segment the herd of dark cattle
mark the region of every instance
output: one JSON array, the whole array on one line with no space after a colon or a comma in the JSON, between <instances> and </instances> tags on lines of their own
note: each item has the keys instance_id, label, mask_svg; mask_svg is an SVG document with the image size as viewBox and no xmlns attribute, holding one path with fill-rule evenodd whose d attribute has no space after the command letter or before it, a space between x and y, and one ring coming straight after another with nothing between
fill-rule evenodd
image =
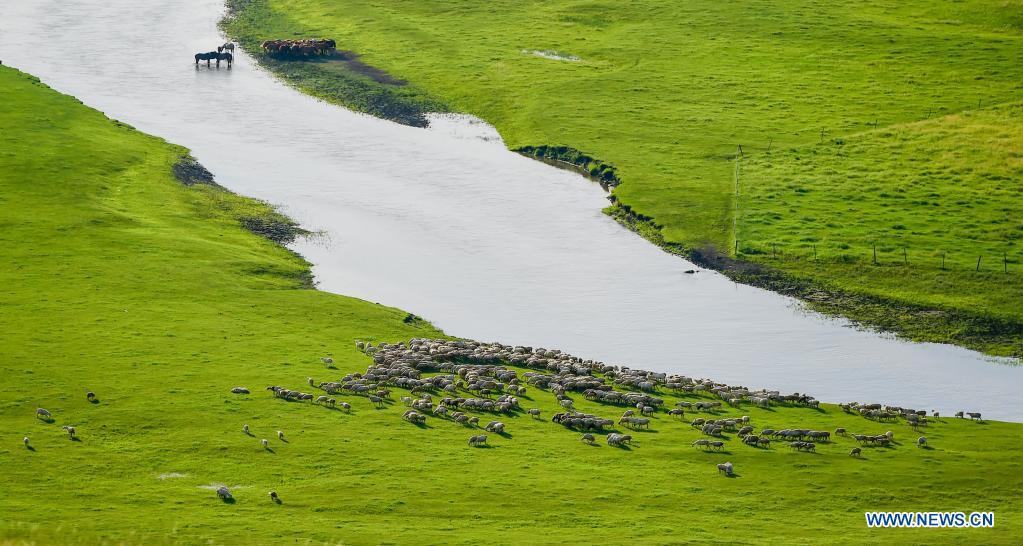
<instances>
[{"instance_id":1,"label":"herd of dark cattle","mask_svg":"<svg viewBox=\"0 0 1023 546\"><path fill-rule=\"evenodd\" d=\"M784 395L776 391L732 385L680 375L647 371L582 359L557 350L463 340L415 339L397 344L356 342L357 347L374 360L364 373L350 373L335 381L318 382L308 379L309 385L326 393L319 396L276 386L268 387L277 397L297 401L306 400L334 407L336 394L364 395L379 408L391 402L391 387L410 390L410 396L401 396L401 403L407 407L401 418L416 425L424 425L429 417L449 419L470 428L479 427L492 434L505 435L505 423L494 419L484 426L471 412L510 415L520 412L539 418L541 409L521 407L520 399L531 387L552 393L563 410L552 416L551 421L581 434L582 442L595 443L594 433L606 433L606 444L622 448L632 443L634 437L614 429L616 425L636 431L650 428L650 414L664 413L684 421L686 412L719 412L748 405L759 407L783 405L817 408L820 403L810 395L797 393ZM815 452L818 444L831 442L833 432L800 428L755 430L748 415L724 418L692 417L689 424L707 436L691 444L707 450L723 450L727 433L733 433L743 444L756 448L770 448L773 441L785 441L783 445L797 451ZM840 405L845 411L875 422L902 420L915 429L928 426L927 412L903 407L852 402ZM581 394L586 400L626 408L617 420L576 410L573 395ZM891 446L895 440L892 430L881 434L851 434L839 427L833 435L852 438L862 445ZM669 409L657 392L668 391L677 394L702 394L700 401L679 401ZM486 434L472 434L467 441L470 447L488 446ZM860 456L861 447L852 447L849 456ZM520 373L505 364L531 369ZM927 446L923 435L916 440L917 446ZM728 475L733 475L731 463L725 463ZM980 413L968 413L971 418L980 419ZM324 357L323 361L332 366L332 359Z\"/></svg>"},{"instance_id":2,"label":"herd of dark cattle","mask_svg":"<svg viewBox=\"0 0 1023 546\"><path fill-rule=\"evenodd\" d=\"M261 43L261 48L265 54L276 57L308 57L326 55L332 55L336 50L336 42L332 39L311 39L293 40L282 39L278 40L269 40Z\"/></svg>"}]
</instances>

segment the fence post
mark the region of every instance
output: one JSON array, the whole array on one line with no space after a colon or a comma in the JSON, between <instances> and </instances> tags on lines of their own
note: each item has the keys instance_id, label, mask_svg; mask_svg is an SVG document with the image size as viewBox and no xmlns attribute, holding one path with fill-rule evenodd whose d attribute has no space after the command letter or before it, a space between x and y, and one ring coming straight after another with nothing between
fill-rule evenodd
<instances>
[{"instance_id":1,"label":"fence post","mask_svg":"<svg viewBox=\"0 0 1023 546\"><path fill-rule=\"evenodd\" d=\"M979 272L979 269L981 261L982 255L979 255L978 257L977 264L975 270L975 271Z\"/></svg>"}]
</instances>

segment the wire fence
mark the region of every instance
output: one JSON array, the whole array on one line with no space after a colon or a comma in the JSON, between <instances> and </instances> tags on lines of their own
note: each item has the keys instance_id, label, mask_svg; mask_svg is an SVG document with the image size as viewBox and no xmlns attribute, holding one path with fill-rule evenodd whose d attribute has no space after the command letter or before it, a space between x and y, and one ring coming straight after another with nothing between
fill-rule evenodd
<instances>
[{"instance_id":1,"label":"wire fence","mask_svg":"<svg viewBox=\"0 0 1023 546\"><path fill-rule=\"evenodd\" d=\"M804 261L826 263L846 263L867 264L879 266L898 266L939 270L1012 273L1019 272L1021 260L1018 255L1007 252L998 253L973 252L962 250L952 252L921 249L910 246L885 245L878 243L855 246L844 244L830 244L823 248L819 245L801 243L797 244L772 242L748 243L736 239L733 248L734 257L791 261Z\"/></svg>"}]
</instances>

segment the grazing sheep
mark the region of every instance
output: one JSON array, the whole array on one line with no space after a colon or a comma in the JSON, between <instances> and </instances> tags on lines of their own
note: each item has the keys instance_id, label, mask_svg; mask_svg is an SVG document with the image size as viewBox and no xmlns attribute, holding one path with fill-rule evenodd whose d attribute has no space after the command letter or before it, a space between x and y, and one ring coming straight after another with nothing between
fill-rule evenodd
<instances>
[{"instance_id":1,"label":"grazing sheep","mask_svg":"<svg viewBox=\"0 0 1023 546\"><path fill-rule=\"evenodd\" d=\"M839 427L835 429L835 434L844 436L847 433L845 428Z\"/></svg>"},{"instance_id":2,"label":"grazing sheep","mask_svg":"<svg viewBox=\"0 0 1023 546\"><path fill-rule=\"evenodd\" d=\"M694 441L691 445L695 447L702 447L707 448L709 447L710 441L706 439L699 439Z\"/></svg>"},{"instance_id":3,"label":"grazing sheep","mask_svg":"<svg viewBox=\"0 0 1023 546\"><path fill-rule=\"evenodd\" d=\"M969 412L965 413L972 419L970 420L981 420L982 414L979 412Z\"/></svg>"},{"instance_id":4,"label":"grazing sheep","mask_svg":"<svg viewBox=\"0 0 1023 546\"><path fill-rule=\"evenodd\" d=\"M216 491L218 498L225 501L229 500L233 498L229 490L226 486L219 486Z\"/></svg>"},{"instance_id":5,"label":"grazing sheep","mask_svg":"<svg viewBox=\"0 0 1023 546\"><path fill-rule=\"evenodd\" d=\"M314 401L314 403L319 404L325 404L329 398L328 396L324 395L319 395Z\"/></svg>"},{"instance_id":6,"label":"grazing sheep","mask_svg":"<svg viewBox=\"0 0 1023 546\"><path fill-rule=\"evenodd\" d=\"M504 433L504 429L505 425L503 422L496 421L492 421L486 425L485 428L486 431L497 433L499 434Z\"/></svg>"},{"instance_id":7,"label":"grazing sheep","mask_svg":"<svg viewBox=\"0 0 1023 546\"><path fill-rule=\"evenodd\" d=\"M334 398L328 398L326 401L327 405L333 408L334 407L336 406L336 399Z\"/></svg>"},{"instance_id":8,"label":"grazing sheep","mask_svg":"<svg viewBox=\"0 0 1023 546\"><path fill-rule=\"evenodd\" d=\"M478 447L487 443L487 435L472 435L468 441L468 445L474 447Z\"/></svg>"},{"instance_id":9,"label":"grazing sheep","mask_svg":"<svg viewBox=\"0 0 1023 546\"><path fill-rule=\"evenodd\" d=\"M573 404L572 400L566 399L562 400L560 400L559 403L562 407L568 410L572 410L573 408Z\"/></svg>"},{"instance_id":10,"label":"grazing sheep","mask_svg":"<svg viewBox=\"0 0 1023 546\"><path fill-rule=\"evenodd\" d=\"M470 418L469 417L468 424L470 425L474 425L478 426L479 421L479 417L478 416L474 416Z\"/></svg>"},{"instance_id":11,"label":"grazing sheep","mask_svg":"<svg viewBox=\"0 0 1023 546\"><path fill-rule=\"evenodd\" d=\"M276 491L271 490L269 493L270 499L274 502L279 504L281 502L279 497Z\"/></svg>"},{"instance_id":12,"label":"grazing sheep","mask_svg":"<svg viewBox=\"0 0 1023 546\"><path fill-rule=\"evenodd\" d=\"M927 441L926 437L922 436L917 439L917 446L919 447L923 447L927 445Z\"/></svg>"},{"instance_id":13,"label":"grazing sheep","mask_svg":"<svg viewBox=\"0 0 1023 546\"><path fill-rule=\"evenodd\" d=\"M283 441L284 439L284 435L283 431L278 430L277 433L279 440Z\"/></svg>"},{"instance_id":14,"label":"grazing sheep","mask_svg":"<svg viewBox=\"0 0 1023 546\"><path fill-rule=\"evenodd\" d=\"M410 406L413 404L413 400L411 397L407 396L402 396L400 399L402 403L406 406Z\"/></svg>"},{"instance_id":15,"label":"grazing sheep","mask_svg":"<svg viewBox=\"0 0 1023 546\"><path fill-rule=\"evenodd\" d=\"M68 438L72 439L76 436L76 431L75 427L66 425L61 428L68 434Z\"/></svg>"},{"instance_id":16,"label":"grazing sheep","mask_svg":"<svg viewBox=\"0 0 1023 546\"><path fill-rule=\"evenodd\" d=\"M89 391L86 394L87 399L89 402L93 402L96 398L95 392Z\"/></svg>"},{"instance_id":17,"label":"grazing sheep","mask_svg":"<svg viewBox=\"0 0 1023 546\"><path fill-rule=\"evenodd\" d=\"M375 395L368 395L369 401L376 405L378 407L384 406L384 402L382 398Z\"/></svg>"},{"instance_id":18,"label":"grazing sheep","mask_svg":"<svg viewBox=\"0 0 1023 546\"><path fill-rule=\"evenodd\" d=\"M853 456L858 457L861 455L861 448L859 447L854 447L849 451L849 456Z\"/></svg>"},{"instance_id":19,"label":"grazing sheep","mask_svg":"<svg viewBox=\"0 0 1023 546\"><path fill-rule=\"evenodd\" d=\"M44 408L37 408L35 413L37 417L41 419L46 420L52 419L52 413Z\"/></svg>"},{"instance_id":20,"label":"grazing sheep","mask_svg":"<svg viewBox=\"0 0 1023 546\"><path fill-rule=\"evenodd\" d=\"M30 446L30 442L29 437L27 437L27 436L23 438L23 443L26 448L27 448Z\"/></svg>"},{"instance_id":21,"label":"grazing sheep","mask_svg":"<svg viewBox=\"0 0 1023 546\"><path fill-rule=\"evenodd\" d=\"M635 415L635 411L630 409L623 412L622 416L623 418L628 417Z\"/></svg>"},{"instance_id":22,"label":"grazing sheep","mask_svg":"<svg viewBox=\"0 0 1023 546\"><path fill-rule=\"evenodd\" d=\"M351 409L351 405L350 404L346 402L342 402L341 405L341 406L345 411L350 413Z\"/></svg>"},{"instance_id":23,"label":"grazing sheep","mask_svg":"<svg viewBox=\"0 0 1023 546\"><path fill-rule=\"evenodd\" d=\"M733 464L729 462L724 463L716 464L719 473L724 472L727 477L733 475L734 469Z\"/></svg>"},{"instance_id":24,"label":"grazing sheep","mask_svg":"<svg viewBox=\"0 0 1023 546\"><path fill-rule=\"evenodd\" d=\"M537 408L531 408L527 410L527 413L535 418L540 418L541 416L541 410Z\"/></svg>"},{"instance_id":25,"label":"grazing sheep","mask_svg":"<svg viewBox=\"0 0 1023 546\"><path fill-rule=\"evenodd\" d=\"M267 439L262 439L261 442L261 444L264 448L269 449L269 443Z\"/></svg>"},{"instance_id":26,"label":"grazing sheep","mask_svg":"<svg viewBox=\"0 0 1023 546\"><path fill-rule=\"evenodd\" d=\"M710 441L709 444L712 448L719 450L723 449L724 445L724 441Z\"/></svg>"},{"instance_id":27,"label":"grazing sheep","mask_svg":"<svg viewBox=\"0 0 1023 546\"><path fill-rule=\"evenodd\" d=\"M887 431L884 435L889 441L893 441L894 437L894 435L893 431Z\"/></svg>"},{"instance_id":28,"label":"grazing sheep","mask_svg":"<svg viewBox=\"0 0 1023 546\"><path fill-rule=\"evenodd\" d=\"M236 386L231 389L231 392L235 394L250 394L250 393L249 389L240 386ZM89 398L90 402L94 397L94 395L93 394L93 398Z\"/></svg>"},{"instance_id":29,"label":"grazing sheep","mask_svg":"<svg viewBox=\"0 0 1023 546\"><path fill-rule=\"evenodd\" d=\"M321 357L321 361L327 366L331 366L334 362L332 358L330 357Z\"/></svg>"},{"instance_id":30,"label":"grazing sheep","mask_svg":"<svg viewBox=\"0 0 1023 546\"><path fill-rule=\"evenodd\" d=\"M758 441L758 445L761 447L769 447L771 442L772 441L768 438L764 437L760 437Z\"/></svg>"},{"instance_id":31,"label":"grazing sheep","mask_svg":"<svg viewBox=\"0 0 1023 546\"><path fill-rule=\"evenodd\" d=\"M584 433L581 438L581 441L585 442L589 444L593 444L595 442L595 438L593 434L589 433ZM26 437L26 441L27 443L27 439Z\"/></svg>"},{"instance_id":32,"label":"grazing sheep","mask_svg":"<svg viewBox=\"0 0 1023 546\"><path fill-rule=\"evenodd\" d=\"M248 425L244 423L243 428L243 433L248 434L250 434L250 430Z\"/></svg>"},{"instance_id":33,"label":"grazing sheep","mask_svg":"<svg viewBox=\"0 0 1023 546\"><path fill-rule=\"evenodd\" d=\"M954 414L954 415L956 418L960 418L960 419L964 418L964 413L963 411L959 411Z\"/></svg>"}]
</instances>

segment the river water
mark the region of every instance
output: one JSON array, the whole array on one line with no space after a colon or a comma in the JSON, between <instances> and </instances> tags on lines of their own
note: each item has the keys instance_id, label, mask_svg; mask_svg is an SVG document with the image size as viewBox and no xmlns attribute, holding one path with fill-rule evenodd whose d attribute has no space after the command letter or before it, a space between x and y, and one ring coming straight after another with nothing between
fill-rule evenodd
<instances>
[{"instance_id":1,"label":"river water","mask_svg":"<svg viewBox=\"0 0 1023 546\"><path fill-rule=\"evenodd\" d=\"M910 343L848 327L845 323L806 312L794 300L732 282L715 272L683 273L694 265L666 254L600 213L607 202L601 188L579 176L506 151L492 127L463 117L438 119L430 130L410 128L358 114L314 100L279 83L241 52L233 69L194 68L192 55L224 42L215 25L224 8L215 0L7 0L0 8L0 61L36 75L53 87L140 129L191 148L195 157L215 174L219 183L239 193L273 202L308 228L325 234L293 246L312 263L319 288L410 310L456 336L562 349L577 355L630 366L812 394L825 401L879 401L929 409L983 411L986 416L1023 422L1023 399L1015 392L1023 383L1023 369L953 346Z\"/></svg>"}]
</instances>

